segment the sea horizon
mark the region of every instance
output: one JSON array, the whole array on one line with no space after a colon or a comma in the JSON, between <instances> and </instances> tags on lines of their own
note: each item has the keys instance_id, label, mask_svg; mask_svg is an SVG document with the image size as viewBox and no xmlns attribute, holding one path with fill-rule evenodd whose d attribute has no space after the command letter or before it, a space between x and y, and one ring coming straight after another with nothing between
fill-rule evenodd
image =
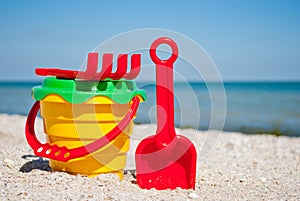
<instances>
[{"instance_id":1,"label":"sea horizon","mask_svg":"<svg viewBox=\"0 0 300 201\"><path fill-rule=\"evenodd\" d=\"M226 115L223 130L225 131L240 132L248 134L257 134L264 133L276 135L296 136L300 137L300 128L296 128L300 123L300 80L283 80L269 81L271 80L247 81L228 80L223 82L214 82L192 81L188 83L178 82L174 82L175 94L175 123L176 127L185 128L191 128L201 130L208 130L211 117L211 106L210 93L207 89L209 85L210 90L214 90L213 84L224 84L226 99ZM27 115L34 101L31 96L31 87L42 84L42 80L23 81L5 80L0 80L0 92L4 95L0 102L0 113ZM155 98L155 82L143 81L137 81L137 85L146 91L148 96L148 100L140 105L135 123L140 124L144 124L155 123L156 115L154 107L156 103ZM192 93L197 101L192 105L187 97L191 96ZM195 106L199 110L199 114L195 114ZM214 91L217 95L219 91Z\"/></svg>"},{"instance_id":2,"label":"sea horizon","mask_svg":"<svg viewBox=\"0 0 300 201\"><path fill-rule=\"evenodd\" d=\"M299 80L281 79L264 79L252 80L254 79L244 80L233 79L229 80L213 81L194 80L187 80L188 83L288 83L286 82L295 83L300 82L300 78ZM39 83L43 82L44 79L27 79L0 79L0 83ZM146 81L140 80L136 80L137 83L155 83L155 81L149 80L144 80ZM187 83L184 81L178 81L174 80L174 83Z\"/></svg>"}]
</instances>

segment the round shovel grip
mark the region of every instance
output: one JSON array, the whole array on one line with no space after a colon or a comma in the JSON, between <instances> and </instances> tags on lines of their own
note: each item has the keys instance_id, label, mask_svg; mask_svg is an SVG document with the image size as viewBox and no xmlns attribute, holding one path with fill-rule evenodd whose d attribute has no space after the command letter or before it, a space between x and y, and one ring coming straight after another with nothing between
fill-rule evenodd
<instances>
[{"instance_id":1,"label":"round shovel grip","mask_svg":"<svg viewBox=\"0 0 300 201\"><path fill-rule=\"evenodd\" d=\"M27 141L30 146L34 151L35 155L55 160L66 162L72 159L85 156L94 152L100 149L106 145L113 140L122 133L122 132L129 124L132 120L136 113L140 101L138 97L135 97L132 99L133 103L129 110L122 120L110 131L104 136L86 145L76 148L72 148L70 149L64 146L61 147L57 145L51 145L48 143L42 144L37 138L34 129L34 125L36 117L40 107L40 102L36 101L29 113L27 118L25 132Z\"/></svg>"},{"instance_id":2,"label":"round shovel grip","mask_svg":"<svg viewBox=\"0 0 300 201\"><path fill-rule=\"evenodd\" d=\"M151 44L150 51L150 56L153 62L157 65L167 66L173 68L173 64L176 60L178 57L178 47L176 43L170 38L166 37L162 37L157 39ZM168 59L164 60L159 58L156 52L157 52L158 45L159 46L163 44L166 44L170 46L172 50L172 54L171 55Z\"/></svg>"}]
</instances>

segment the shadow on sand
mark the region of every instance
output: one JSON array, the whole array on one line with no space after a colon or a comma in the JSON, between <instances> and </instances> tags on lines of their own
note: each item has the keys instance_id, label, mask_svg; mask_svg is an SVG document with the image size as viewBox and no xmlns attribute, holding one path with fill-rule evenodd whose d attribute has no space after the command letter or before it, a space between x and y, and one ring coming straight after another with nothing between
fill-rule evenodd
<instances>
[{"instance_id":1,"label":"shadow on sand","mask_svg":"<svg viewBox=\"0 0 300 201\"><path fill-rule=\"evenodd\" d=\"M44 160L43 158L32 155L23 155L22 158L28 160L32 158L32 160L27 162L21 167L19 171L25 173L30 172L35 169L41 170L44 171L48 171L48 172L52 171L49 165L49 161L48 160Z\"/></svg>"},{"instance_id":2,"label":"shadow on sand","mask_svg":"<svg viewBox=\"0 0 300 201\"><path fill-rule=\"evenodd\" d=\"M26 160L31 160L22 165L22 167L18 170L21 172L26 173L30 172L35 169L43 171L52 172L52 170L49 165L49 161L42 158L43 157L38 157L34 155L24 155L20 158L22 158ZM136 170L124 170L124 175L129 174L136 178ZM136 184L136 181L133 181L131 182Z\"/></svg>"}]
</instances>

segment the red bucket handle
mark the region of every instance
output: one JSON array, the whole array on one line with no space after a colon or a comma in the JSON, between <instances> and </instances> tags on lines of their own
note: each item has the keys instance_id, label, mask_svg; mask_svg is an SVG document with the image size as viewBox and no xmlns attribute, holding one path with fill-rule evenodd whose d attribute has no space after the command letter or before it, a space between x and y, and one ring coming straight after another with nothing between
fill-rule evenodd
<instances>
[{"instance_id":1,"label":"red bucket handle","mask_svg":"<svg viewBox=\"0 0 300 201\"><path fill-rule=\"evenodd\" d=\"M98 150L106 145L113 140L122 133L122 132L129 124L132 120L135 115L140 102L139 97L135 97L132 99L133 103L124 118L120 121L116 127L115 127L104 136L86 145L77 148L73 148L69 149L64 146L60 147L57 145L51 145L48 143L42 144L37 138L34 129L34 125L36 117L40 107L39 101L36 101L29 113L27 118L25 131L26 137L28 143L34 151L35 155L52 159L60 161L66 162L72 159L85 156Z\"/></svg>"}]
</instances>

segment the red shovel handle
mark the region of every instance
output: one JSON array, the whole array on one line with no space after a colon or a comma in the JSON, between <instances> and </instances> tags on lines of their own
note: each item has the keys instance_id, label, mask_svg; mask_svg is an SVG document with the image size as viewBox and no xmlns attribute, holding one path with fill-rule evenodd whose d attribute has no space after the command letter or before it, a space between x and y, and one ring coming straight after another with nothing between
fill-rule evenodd
<instances>
[{"instance_id":1,"label":"red shovel handle","mask_svg":"<svg viewBox=\"0 0 300 201\"><path fill-rule=\"evenodd\" d=\"M176 60L178 56L178 47L175 42L171 39L166 37L162 37L157 39L151 44L150 51L150 56L152 60L156 65L170 66L174 65L173 64ZM166 60L163 60L158 57L156 53L158 46L164 44L166 44L170 46L172 50L172 54L171 57Z\"/></svg>"},{"instance_id":2,"label":"red shovel handle","mask_svg":"<svg viewBox=\"0 0 300 201\"><path fill-rule=\"evenodd\" d=\"M157 146L164 146L172 142L176 135L174 127L174 95L173 72L173 65L178 57L178 47L176 43L170 38L166 37L162 37L157 39L151 44L150 51L150 56L152 60L156 65L156 90L157 112L157 125L156 140ZM167 59L160 59L157 55L157 47L163 44L166 44L170 46L172 50L171 56Z\"/></svg>"},{"instance_id":3,"label":"red shovel handle","mask_svg":"<svg viewBox=\"0 0 300 201\"><path fill-rule=\"evenodd\" d=\"M26 123L25 134L26 132L26 138L28 143L34 151L35 155L52 159L60 161L66 162L72 159L85 156L98 150L106 145L113 140L122 133L122 132L129 124L132 120L136 113L140 101L138 97L135 97L132 99L133 103L124 118L120 121L116 127L115 127L109 132L106 135L91 143L77 148L68 149L68 148L64 146L60 147L56 145L51 145L48 143L42 144L37 138L34 129L34 125L36 117L40 107L39 101L36 101L28 115Z\"/></svg>"}]
</instances>

